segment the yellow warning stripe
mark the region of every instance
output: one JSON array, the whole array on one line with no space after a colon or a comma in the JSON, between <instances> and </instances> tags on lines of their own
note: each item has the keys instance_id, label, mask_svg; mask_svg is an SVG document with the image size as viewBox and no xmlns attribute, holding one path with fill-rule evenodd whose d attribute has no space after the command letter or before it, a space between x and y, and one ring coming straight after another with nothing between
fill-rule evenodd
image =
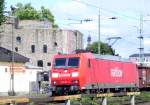
<instances>
[{"instance_id":1,"label":"yellow warning stripe","mask_svg":"<svg viewBox=\"0 0 150 105\"><path fill-rule=\"evenodd\" d=\"M63 96L47 97L41 97L37 96L39 97L34 96L30 97L18 97L20 96L16 97L15 96L13 97L14 96L10 97L11 96L5 97L0 97L0 104L15 103L22 103L37 102L46 102L55 101L59 101L71 99L80 99L80 98L88 96L89 97L106 97L121 96L127 96L136 95L140 95L140 92L126 92L122 93L108 93L92 94L88 94L90 95L85 94L84 96L84 94L80 95L82 94L74 95Z\"/></svg>"},{"instance_id":2,"label":"yellow warning stripe","mask_svg":"<svg viewBox=\"0 0 150 105\"><path fill-rule=\"evenodd\" d=\"M80 93L79 95L75 95L63 96L58 96L52 97L52 100L55 101L65 100L72 99L76 99L81 98L81 97Z\"/></svg>"},{"instance_id":3,"label":"yellow warning stripe","mask_svg":"<svg viewBox=\"0 0 150 105\"><path fill-rule=\"evenodd\" d=\"M134 95L140 95L140 92L127 92L128 97L129 96Z\"/></svg>"},{"instance_id":4,"label":"yellow warning stripe","mask_svg":"<svg viewBox=\"0 0 150 105\"><path fill-rule=\"evenodd\" d=\"M15 97L9 97L11 98L7 97L3 98L5 97L1 98L0 99L0 104L14 103L28 103L29 102L29 98L23 97L17 97L13 98Z\"/></svg>"}]
</instances>

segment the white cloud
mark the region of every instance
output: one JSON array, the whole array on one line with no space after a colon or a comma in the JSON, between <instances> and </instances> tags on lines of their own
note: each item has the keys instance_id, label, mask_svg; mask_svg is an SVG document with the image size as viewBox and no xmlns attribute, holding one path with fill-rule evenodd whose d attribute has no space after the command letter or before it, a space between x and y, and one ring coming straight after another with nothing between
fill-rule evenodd
<instances>
[{"instance_id":1,"label":"white cloud","mask_svg":"<svg viewBox=\"0 0 150 105\"><path fill-rule=\"evenodd\" d=\"M69 16L67 17L72 16L77 16L75 17L79 16L84 15L84 14L87 10L88 9L86 5L76 2L72 1L70 2L59 2L58 4L54 5L52 10L55 11L52 13L58 13L55 15L60 16L59 18L63 17L65 15Z\"/></svg>"},{"instance_id":2,"label":"white cloud","mask_svg":"<svg viewBox=\"0 0 150 105\"><path fill-rule=\"evenodd\" d=\"M145 39L144 41L144 45L150 45L150 39Z\"/></svg>"}]
</instances>

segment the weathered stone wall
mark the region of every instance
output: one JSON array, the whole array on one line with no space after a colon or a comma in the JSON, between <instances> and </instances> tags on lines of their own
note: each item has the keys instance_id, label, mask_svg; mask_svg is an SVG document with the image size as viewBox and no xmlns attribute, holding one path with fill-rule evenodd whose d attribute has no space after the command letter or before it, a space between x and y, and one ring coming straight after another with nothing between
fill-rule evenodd
<instances>
[{"instance_id":1,"label":"weathered stone wall","mask_svg":"<svg viewBox=\"0 0 150 105\"><path fill-rule=\"evenodd\" d=\"M69 53L70 53L76 49L76 41L77 43L77 48L80 49L83 47L83 43L82 41L83 35L78 30L77 33L77 38L76 40L75 31L69 30L65 30L59 29L55 30L49 27L48 28L44 27L39 27L41 23L43 26L43 23L38 21L29 21L26 20L24 21L19 22L19 26L18 29L15 29L13 25L12 27L12 24L4 24L4 32L0 33L0 46L4 47L8 49L12 50L12 36L13 34L14 51L27 57L31 59L30 60L29 64L36 66L37 66L37 62L38 60L42 60L43 62L43 70L49 70L50 68L51 67L46 64L50 62L51 62L52 56L58 52ZM44 53L43 50L43 45L47 45L47 53ZM35 51L36 52L32 53L31 46L34 45L35 45ZM34 27L31 26L33 25ZM38 27L35 26L37 25Z\"/></svg>"}]
</instances>

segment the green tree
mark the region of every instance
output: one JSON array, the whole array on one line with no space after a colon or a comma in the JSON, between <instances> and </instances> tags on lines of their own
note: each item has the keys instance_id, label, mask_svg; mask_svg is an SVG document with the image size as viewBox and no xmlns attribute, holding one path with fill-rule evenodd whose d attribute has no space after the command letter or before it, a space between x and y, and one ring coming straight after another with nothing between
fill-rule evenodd
<instances>
[{"instance_id":1,"label":"green tree","mask_svg":"<svg viewBox=\"0 0 150 105\"><path fill-rule=\"evenodd\" d=\"M45 18L52 22L53 27L56 27L54 28L59 27L55 24L55 20L53 15L50 10L45 8L42 6L41 8L42 18Z\"/></svg>"},{"instance_id":2,"label":"green tree","mask_svg":"<svg viewBox=\"0 0 150 105\"><path fill-rule=\"evenodd\" d=\"M59 27L55 24L55 20L53 15L49 9L47 9L43 6L42 6L40 11L37 11L33 6L32 7L30 3L24 5L20 3L19 2L16 6L19 8L15 10L15 14L19 19L24 20L42 20L46 19L50 21L51 22L53 27L55 28Z\"/></svg>"},{"instance_id":3,"label":"green tree","mask_svg":"<svg viewBox=\"0 0 150 105\"><path fill-rule=\"evenodd\" d=\"M24 5L24 6L20 3L16 5L18 6L18 8L15 12L15 14L18 18L19 16L19 19L23 20L27 19L28 20L32 20L39 19L40 18L40 14L32 7L30 3Z\"/></svg>"},{"instance_id":4,"label":"green tree","mask_svg":"<svg viewBox=\"0 0 150 105\"><path fill-rule=\"evenodd\" d=\"M5 21L4 10L4 0L0 0L0 25L3 25L1 24Z\"/></svg>"},{"instance_id":5,"label":"green tree","mask_svg":"<svg viewBox=\"0 0 150 105\"><path fill-rule=\"evenodd\" d=\"M100 45L101 49L100 50L101 54L106 54L115 55L115 51L106 43L104 43L100 42ZM93 53L98 53L98 42L93 42L91 45L86 48L86 49L91 50L92 50Z\"/></svg>"}]
</instances>

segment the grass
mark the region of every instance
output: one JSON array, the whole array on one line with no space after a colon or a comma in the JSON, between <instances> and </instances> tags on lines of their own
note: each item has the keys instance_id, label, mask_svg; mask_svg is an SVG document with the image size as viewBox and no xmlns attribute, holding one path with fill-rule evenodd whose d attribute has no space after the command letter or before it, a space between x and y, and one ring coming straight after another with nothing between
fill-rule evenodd
<instances>
[{"instance_id":1,"label":"grass","mask_svg":"<svg viewBox=\"0 0 150 105\"><path fill-rule=\"evenodd\" d=\"M98 98L94 98L92 99L88 97L85 97L80 100L74 99L71 100L71 102L72 104L70 105L99 105L99 103L103 100L99 98L98 100ZM128 96L124 96L122 97L108 97L108 102L107 100L108 104L109 105L129 105L130 103L130 98L132 97ZM141 94L137 96L135 96L135 102L137 103L150 102L150 92L141 92Z\"/></svg>"},{"instance_id":2,"label":"grass","mask_svg":"<svg viewBox=\"0 0 150 105\"><path fill-rule=\"evenodd\" d=\"M71 99L71 105L100 105L100 102L103 100L100 98L96 98L84 97L81 99ZM130 105L130 96L125 96L123 97L108 97L108 105ZM141 92L141 94L135 97L135 102L137 103L150 102L150 92ZM45 95L43 94L38 94L40 95L35 94L31 94L34 96L38 96L45 97ZM48 104L47 102L47 105L56 105L52 103L50 103ZM33 101L30 105L36 105Z\"/></svg>"},{"instance_id":3,"label":"grass","mask_svg":"<svg viewBox=\"0 0 150 105\"><path fill-rule=\"evenodd\" d=\"M150 92L141 92L141 94L134 99L138 102L150 102Z\"/></svg>"}]
</instances>

